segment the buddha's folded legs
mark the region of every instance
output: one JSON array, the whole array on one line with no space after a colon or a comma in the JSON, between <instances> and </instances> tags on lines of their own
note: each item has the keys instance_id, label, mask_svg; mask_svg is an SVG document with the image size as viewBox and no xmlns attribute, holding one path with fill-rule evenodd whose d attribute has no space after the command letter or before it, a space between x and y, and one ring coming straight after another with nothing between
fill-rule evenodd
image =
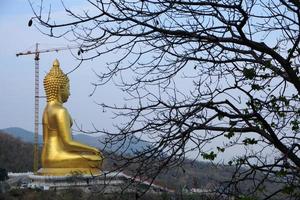
<instances>
[{"instance_id":1,"label":"buddha's folded legs","mask_svg":"<svg viewBox=\"0 0 300 200\"><path fill-rule=\"evenodd\" d=\"M77 154L73 153L68 153L64 152L66 153L61 153L60 155L50 158L46 158L42 160L42 167L45 168L100 168L102 163L102 158L96 155L85 154L81 153Z\"/></svg>"},{"instance_id":2,"label":"buddha's folded legs","mask_svg":"<svg viewBox=\"0 0 300 200\"><path fill-rule=\"evenodd\" d=\"M87 155L81 154L81 155L69 153L67 158L65 154L64 157L59 159L60 158L50 159L43 159L42 162L42 168L39 170L38 174L43 175L62 175L83 174L90 174L97 175L101 173L100 169L102 165L102 160L99 156L95 155Z\"/></svg>"}]
</instances>

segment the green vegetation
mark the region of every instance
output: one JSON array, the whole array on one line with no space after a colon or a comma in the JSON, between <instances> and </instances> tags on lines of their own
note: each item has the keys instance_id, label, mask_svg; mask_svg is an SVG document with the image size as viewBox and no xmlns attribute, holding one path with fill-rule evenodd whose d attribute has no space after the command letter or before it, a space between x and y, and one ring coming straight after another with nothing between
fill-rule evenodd
<instances>
[{"instance_id":1,"label":"green vegetation","mask_svg":"<svg viewBox=\"0 0 300 200\"><path fill-rule=\"evenodd\" d=\"M133 193L115 194L90 193L85 193L79 190L74 189L68 190L51 191L29 190L18 190L14 189L9 192L4 194L0 194L0 200L41 200L39 199L46 200L75 200L79 199L100 200L98 199L105 200L133 200L137 199L146 200L169 200L173 199L184 200L208 200L213 199L210 197L206 197L202 195L194 194L186 195L188 194L172 194L172 195L164 193L160 194L146 194L139 196Z\"/></svg>"},{"instance_id":2,"label":"green vegetation","mask_svg":"<svg viewBox=\"0 0 300 200\"><path fill-rule=\"evenodd\" d=\"M25 172L32 171L33 161L33 145L29 143L23 142L20 140L11 136L0 131L0 168L3 168L10 172Z\"/></svg>"}]
</instances>

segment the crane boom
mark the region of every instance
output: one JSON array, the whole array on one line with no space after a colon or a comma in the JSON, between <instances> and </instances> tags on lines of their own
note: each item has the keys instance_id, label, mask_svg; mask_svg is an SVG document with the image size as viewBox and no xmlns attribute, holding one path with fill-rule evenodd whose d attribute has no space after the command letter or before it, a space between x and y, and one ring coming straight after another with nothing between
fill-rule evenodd
<instances>
[{"instance_id":1,"label":"crane boom","mask_svg":"<svg viewBox=\"0 0 300 200\"><path fill-rule=\"evenodd\" d=\"M30 55L34 54L35 56L34 61L35 59L35 82L34 80L35 85L34 110L34 150L33 155L34 159L33 168L34 173L36 174L38 169L38 142L39 122L39 97L40 99L39 92L39 66L40 54L43 53L56 52L64 50L68 50L72 49L79 48L79 46L70 46L58 48L43 49L39 50L39 43L36 43L36 46L35 51L31 51L21 52L17 53L16 56Z\"/></svg>"},{"instance_id":2,"label":"crane boom","mask_svg":"<svg viewBox=\"0 0 300 200\"><path fill-rule=\"evenodd\" d=\"M39 50L37 49L34 51L32 51L20 52L16 54L17 58L18 56L27 55L33 54L40 53L38 54L43 53L53 52L55 51L57 52L62 50L66 50L78 48L80 46L68 46L66 47L57 48L43 49Z\"/></svg>"}]
</instances>

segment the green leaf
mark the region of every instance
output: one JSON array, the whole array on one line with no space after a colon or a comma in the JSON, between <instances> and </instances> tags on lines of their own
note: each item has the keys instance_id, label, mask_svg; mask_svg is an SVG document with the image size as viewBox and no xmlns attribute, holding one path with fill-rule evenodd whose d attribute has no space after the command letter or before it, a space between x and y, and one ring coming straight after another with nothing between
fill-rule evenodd
<instances>
[{"instance_id":1,"label":"green leaf","mask_svg":"<svg viewBox=\"0 0 300 200\"><path fill-rule=\"evenodd\" d=\"M256 72L254 68L249 68L251 69L244 68L243 72L243 76L244 75L246 79L250 79L251 80L255 78L256 74Z\"/></svg>"},{"instance_id":2,"label":"green leaf","mask_svg":"<svg viewBox=\"0 0 300 200\"><path fill-rule=\"evenodd\" d=\"M237 123L237 121L231 121L228 123L232 126L235 126Z\"/></svg>"},{"instance_id":3,"label":"green leaf","mask_svg":"<svg viewBox=\"0 0 300 200\"><path fill-rule=\"evenodd\" d=\"M252 84L251 87L253 90L261 90L262 88L260 85L256 84Z\"/></svg>"},{"instance_id":4,"label":"green leaf","mask_svg":"<svg viewBox=\"0 0 300 200\"><path fill-rule=\"evenodd\" d=\"M245 159L243 158L239 158L237 161L237 163L242 164L244 164L245 163Z\"/></svg>"},{"instance_id":5,"label":"green leaf","mask_svg":"<svg viewBox=\"0 0 300 200\"><path fill-rule=\"evenodd\" d=\"M251 106L251 101L247 101L246 104L247 106Z\"/></svg>"},{"instance_id":6,"label":"green leaf","mask_svg":"<svg viewBox=\"0 0 300 200\"><path fill-rule=\"evenodd\" d=\"M264 192L266 190L266 186L264 185L262 185L262 186L258 188L259 193L260 192Z\"/></svg>"},{"instance_id":7,"label":"green leaf","mask_svg":"<svg viewBox=\"0 0 300 200\"><path fill-rule=\"evenodd\" d=\"M217 154L212 151L209 153L203 153L200 155L204 158L202 159L210 160L214 160L216 158Z\"/></svg>"},{"instance_id":8,"label":"green leaf","mask_svg":"<svg viewBox=\"0 0 300 200\"><path fill-rule=\"evenodd\" d=\"M283 112L278 112L278 116L281 117L285 117L286 114Z\"/></svg>"},{"instance_id":9,"label":"green leaf","mask_svg":"<svg viewBox=\"0 0 300 200\"><path fill-rule=\"evenodd\" d=\"M219 113L218 115L218 119L221 120L224 118L224 115L223 115Z\"/></svg>"},{"instance_id":10,"label":"green leaf","mask_svg":"<svg viewBox=\"0 0 300 200\"><path fill-rule=\"evenodd\" d=\"M271 124L271 127L276 127L276 125L273 121Z\"/></svg>"},{"instance_id":11,"label":"green leaf","mask_svg":"<svg viewBox=\"0 0 300 200\"><path fill-rule=\"evenodd\" d=\"M292 130L295 131L299 130L299 121L298 120L294 120L289 123L292 125Z\"/></svg>"},{"instance_id":12,"label":"green leaf","mask_svg":"<svg viewBox=\"0 0 300 200\"><path fill-rule=\"evenodd\" d=\"M286 171L283 169L282 169L276 173L276 176L281 177L283 177L287 175L287 171Z\"/></svg>"},{"instance_id":13,"label":"green leaf","mask_svg":"<svg viewBox=\"0 0 300 200\"><path fill-rule=\"evenodd\" d=\"M217 150L220 152L224 152L225 150L225 148L217 147Z\"/></svg>"},{"instance_id":14,"label":"green leaf","mask_svg":"<svg viewBox=\"0 0 300 200\"><path fill-rule=\"evenodd\" d=\"M252 145L257 144L257 140L256 140L253 138L247 138L243 140L244 145Z\"/></svg>"},{"instance_id":15,"label":"green leaf","mask_svg":"<svg viewBox=\"0 0 300 200\"><path fill-rule=\"evenodd\" d=\"M259 200L255 197L251 196L241 196L243 197L239 197L238 200Z\"/></svg>"},{"instance_id":16,"label":"green leaf","mask_svg":"<svg viewBox=\"0 0 300 200\"><path fill-rule=\"evenodd\" d=\"M230 131L226 134L224 134L224 138L225 137L229 139L233 137L234 136L234 132L232 131Z\"/></svg>"},{"instance_id":17,"label":"green leaf","mask_svg":"<svg viewBox=\"0 0 300 200\"><path fill-rule=\"evenodd\" d=\"M289 105L289 101L285 96L281 96L277 99L280 101L284 102L284 103L287 107Z\"/></svg>"},{"instance_id":18,"label":"green leaf","mask_svg":"<svg viewBox=\"0 0 300 200\"><path fill-rule=\"evenodd\" d=\"M239 197L238 200L259 200L255 197L251 196L241 196L243 197Z\"/></svg>"},{"instance_id":19,"label":"green leaf","mask_svg":"<svg viewBox=\"0 0 300 200\"><path fill-rule=\"evenodd\" d=\"M294 192L295 188L294 186L285 186L282 190L283 193L288 194L292 194Z\"/></svg>"},{"instance_id":20,"label":"green leaf","mask_svg":"<svg viewBox=\"0 0 300 200\"><path fill-rule=\"evenodd\" d=\"M271 60L270 60L266 62L265 65L268 69L269 68L271 67Z\"/></svg>"}]
</instances>

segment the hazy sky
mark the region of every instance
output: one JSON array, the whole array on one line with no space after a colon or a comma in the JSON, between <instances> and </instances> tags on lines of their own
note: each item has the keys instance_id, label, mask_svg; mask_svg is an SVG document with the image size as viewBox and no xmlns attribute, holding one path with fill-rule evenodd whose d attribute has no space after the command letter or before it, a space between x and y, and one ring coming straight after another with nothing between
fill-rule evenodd
<instances>
[{"instance_id":1,"label":"hazy sky","mask_svg":"<svg viewBox=\"0 0 300 200\"><path fill-rule=\"evenodd\" d=\"M1 46L0 53L0 114L0 129L14 126L33 131L34 113L34 55L16 57L16 53L35 49L35 43L40 43L40 49L54 48L65 46L69 43L62 39L52 39L42 34L34 27L28 27L28 21L33 15L30 7L27 1L21 0L0 0L0 42ZM113 103L121 100L115 87L109 86L101 87L95 95L89 98L89 95L93 89L91 82L98 81L92 69L97 70L104 66L109 57L104 61L99 59L92 62L86 62L80 68L69 75L71 83L71 96L69 100L65 105L71 114L74 120L85 128L92 129L92 122L99 128L109 128L112 124L111 116L107 113L103 113L101 109L95 103L109 102ZM72 57L71 53L67 50L58 52L46 53L40 55L40 95L44 96L44 91L42 83L43 78L50 68L54 59L59 59L62 68L64 72L68 72L77 65L77 61ZM45 103L45 99L40 99L40 113L42 113ZM78 1L72 1L75 6L80 6Z\"/></svg>"},{"instance_id":2,"label":"hazy sky","mask_svg":"<svg viewBox=\"0 0 300 200\"><path fill-rule=\"evenodd\" d=\"M0 129L10 127L20 127L32 131L34 127L34 55L16 57L16 53L35 49L35 43L40 43L40 49L60 47L68 45L67 41L60 39L52 39L40 33L34 26L28 27L28 21L33 15L30 6L26 0L0 0L0 45L1 43L0 55ZM106 66L106 62L110 61L108 56L104 59L97 59L84 63L80 68L69 75L71 87L71 96L69 100L65 105L68 109L73 119L85 129L92 129L92 123L98 128L104 128L111 129L113 123L117 123L108 112L104 112L95 102L101 103L120 104L125 103L121 93L117 88L109 84L99 88L94 96L90 97L89 96L93 89L91 82L96 82L97 78L92 70L98 71ZM44 91L42 83L43 78L50 68L55 58L59 59L62 68L64 72L68 72L78 64L69 51L62 51L58 52L46 53L40 55L40 95L44 97ZM84 5L80 4L85 1L79 1L72 0L72 5L74 9L81 9ZM228 151L224 157L237 154L241 148L236 147ZM40 123L45 103L46 99L40 99ZM57 10L55 16L60 18L62 11ZM60 1L50 1L60 4ZM40 125L40 134L42 129Z\"/></svg>"}]
</instances>

